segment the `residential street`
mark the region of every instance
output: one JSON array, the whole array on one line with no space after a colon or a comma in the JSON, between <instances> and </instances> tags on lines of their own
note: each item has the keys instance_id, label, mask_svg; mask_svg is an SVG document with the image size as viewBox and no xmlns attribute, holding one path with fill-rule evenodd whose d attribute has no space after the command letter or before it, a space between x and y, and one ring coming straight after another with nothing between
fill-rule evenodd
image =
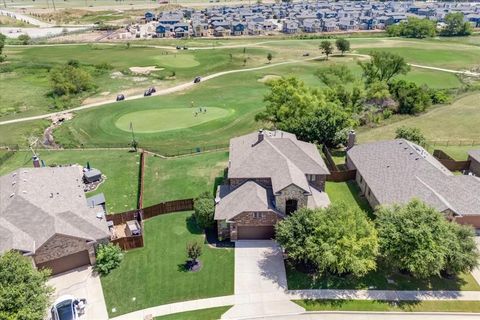
<instances>
[{"instance_id":1,"label":"residential street","mask_svg":"<svg viewBox=\"0 0 480 320\"><path fill-rule=\"evenodd\" d=\"M451 320L456 319L460 320L465 319L480 319L480 315L476 314L446 313L442 314L438 313L404 313L382 312L314 312L302 314L278 316L272 317L266 317L254 318L260 320L335 320L411 320Z\"/></svg>"}]
</instances>

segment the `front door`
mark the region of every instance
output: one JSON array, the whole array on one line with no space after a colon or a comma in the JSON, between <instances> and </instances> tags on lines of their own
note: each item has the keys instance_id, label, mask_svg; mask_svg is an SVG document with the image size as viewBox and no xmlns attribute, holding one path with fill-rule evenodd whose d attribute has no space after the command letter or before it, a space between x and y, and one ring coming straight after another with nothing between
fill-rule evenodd
<instances>
[{"instance_id":1,"label":"front door","mask_svg":"<svg viewBox=\"0 0 480 320\"><path fill-rule=\"evenodd\" d=\"M286 201L286 214L288 215L296 211L297 209L297 200L293 199L290 199Z\"/></svg>"}]
</instances>

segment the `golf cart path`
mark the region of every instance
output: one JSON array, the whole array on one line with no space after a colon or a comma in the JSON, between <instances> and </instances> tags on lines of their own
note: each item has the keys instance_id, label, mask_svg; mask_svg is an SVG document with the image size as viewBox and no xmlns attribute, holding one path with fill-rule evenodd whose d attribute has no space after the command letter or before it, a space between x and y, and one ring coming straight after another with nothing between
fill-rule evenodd
<instances>
[{"instance_id":1,"label":"golf cart path","mask_svg":"<svg viewBox=\"0 0 480 320\"><path fill-rule=\"evenodd\" d=\"M63 111L28 117L2 121L1 120L0 125L3 125L35 120L46 119L56 115L59 115L71 112L83 110L113 103L115 102L110 99L101 101L93 103L87 104L74 108L68 109ZM202 78L202 82L226 75L230 74L248 72L260 70L288 64L305 62L323 58L326 57L323 55L302 59L291 60L252 68L228 70L208 75ZM160 96L182 91L195 86L196 85L191 81L171 87L159 90L151 96ZM480 73L476 73L469 71L465 71L448 69L414 64L409 63L409 65L413 67L458 74L462 74L470 76L480 77ZM130 96L124 99L128 101L144 98L143 94ZM345 56L352 56L370 58L370 56L365 54L359 54L352 53Z\"/></svg>"},{"instance_id":2,"label":"golf cart path","mask_svg":"<svg viewBox=\"0 0 480 320\"><path fill-rule=\"evenodd\" d=\"M30 23L29 24L44 28L53 27L53 24L49 24L49 23L39 20L31 16L15 12L2 9L0 9L0 15L7 16L14 19L26 22Z\"/></svg>"}]
</instances>

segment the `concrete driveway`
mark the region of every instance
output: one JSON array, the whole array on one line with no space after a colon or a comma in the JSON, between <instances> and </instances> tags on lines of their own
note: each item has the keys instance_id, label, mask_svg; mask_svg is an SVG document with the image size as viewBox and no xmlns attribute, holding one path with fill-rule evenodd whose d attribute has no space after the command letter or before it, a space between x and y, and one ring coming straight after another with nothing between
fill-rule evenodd
<instances>
[{"instance_id":1,"label":"concrete driveway","mask_svg":"<svg viewBox=\"0 0 480 320\"><path fill-rule=\"evenodd\" d=\"M105 303L101 284L99 276L93 274L91 266L76 269L51 277L48 282L49 285L55 288L55 292L53 296L53 300L62 295L69 294L74 296L77 298L86 298L87 302L85 314L80 319L87 320L101 320L108 319L108 315Z\"/></svg>"},{"instance_id":2,"label":"concrete driveway","mask_svg":"<svg viewBox=\"0 0 480 320\"><path fill-rule=\"evenodd\" d=\"M236 302L234 306L223 315L221 319L234 319L283 314L298 314L305 310L288 299L290 298L286 295L287 285L286 276L282 253L281 249L275 241L265 240L245 240L243 241L237 241L235 245L235 292Z\"/></svg>"}]
</instances>

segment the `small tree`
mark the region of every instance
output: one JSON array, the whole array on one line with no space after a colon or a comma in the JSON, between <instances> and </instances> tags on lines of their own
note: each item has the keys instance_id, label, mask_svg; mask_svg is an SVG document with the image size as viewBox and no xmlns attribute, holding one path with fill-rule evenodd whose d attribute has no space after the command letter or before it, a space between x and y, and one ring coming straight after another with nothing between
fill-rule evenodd
<instances>
[{"instance_id":1,"label":"small tree","mask_svg":"<svg viewBox=\"0 0 480 320\"><path fill-rule=\"evenodd\" d=\"M96 261L95 270L102 275L106 275L119 266L123 259L123 254L121 248L117 245L110 243L106 245L100 244L97 250L96 257Z\"/></svg>"},{"instance_id":2,"label":"small tree","mask_svg":"<svg viewBox=\"0 0 480 320\"><path fill-rule=\"evenodd\" d=\"M193 216L198 226L203 229L207 228L212 226L214 222L214 200L208 195L204 195L194 200L194 211Z\"/></svg>"},{"instance_id":3,"label":"small tree","mask_svg":"<svg viewBox=\"0 0 480 320\"><path fill-rule=\"evenodd\" d=\"M270 63L273 58L272 54L270 53L267 54L267 59L269 63Z\"/></svg>"},{"instance_id":4,"label":"small tree","mask_svg":"<svg viewBox=\"0 0 480 320\"><path fill-rule=\"evenodd\" d=\"M339 38L338 40L337 38L335 45L336 43L336 47L340 52L341 50L341 52L343 56L345 52L350 51L350 42L347 40L343 38Z\"/></svg>"},{"instance_id":5,"label":"small tree","mask_svg":"<svg viewBox=\"0 0 480 320\"><path fill-rule=\"evenodd\" d=\"M406 74L410 70L410 66L406 62L402 56L393 53L382 51L375 51L370 53L371 59L366 62L359 61L358 63L362 69L363 73L362 76L366 83L368 85L376 81L386 82L390 82L395 76L402 74Z\"/></svg>"},{"instance_id":6,"label":"small tree","mask_svg":"<svg viewBox=\"0 0 480 320\"><path fill-rule=\"evenodd\" d=\"M247 58L244 58L243 61L243 66L246 66L247 60Z\"/></svg>"},{"instance_id":7,"label":"small tree","mask_svg":"<svg viewBox=\"0 0 480 320\"><path fill-rule=\"evenodd\" d=\"M190 260L191 259L193 265L195 265L198 263L197 259L201 256L202 252L202 248L200 244L198 242L194 241L187 244L186 250L187 252L187 256Z\"/></svg>"},{"instance_id":8,"label":"small tree","mask_svg":"<svg viewBox=\"0 0 480 320\"><path fill-rule=\"evenodd\" d=\"M38 270L32 266L31 261L17 252L13 251L9 251L0 256L0 319L17 319L30 320L43 319L47 308L52 291L51 287L47 286L46 282L50 273L50 270Z\"/></svg>"},{"instance_id":9,"label":"small tree","mask_svg":"<svg viewBox=\"0 0 480 320\"><path fill-rule=\"evenodd\" d=\"M404 80L397 80L389 83L389 90L393 97L398 103L398 112L401 114L414 114L425 111L427 107L431 106L431 99L428 88L424 86L419 86L413 82L408 82Z\"/></svg>"},{"instance_id":10,"label":"small tree","mask_svg":"<svg viewBox=\"0 0 480 320\"><path fill-rule=\"evenodd\" d=\"M5 44L6 36L4 34L0 33L0 62L3 62L5 60L5 56L1 53L3 53L3 49Z\"/></svg>"},{"instance_id":11,"label":"small tree","mask_svg":"<svg viewBox=\"0 0 480 320\"><path fill-rule=\"evenodd\" d=\"M129 42L127 42L126 45L126 49L129 49L131 47L131 43Z\"/></svg>"},{"instance_id":12,"label":"small tree","mask_svg":"<svg viewBox=\"0 0 480 320\"><path fill-rule=\"evenodd\" d=\"M27 34L21 34L18 38L18 39L22 45L28 45L31 39L29 35Z\"/></svg>"},{"instance_id":13,"label":"small tree","mask_svg":"<svg viewBox=\"0 0 480 320\"><path fill-rule=\"evenodd\" d=\"M323 51L321 52L326 55L326 59L328 60L329 55L333 53L333 46L331 42L329 41L322 41L320 44L319 48Z\"/></svg>"},{"instance_id":14,"label":"small tree","mask_svg":"<svg viewBox=\"0 0 480 320\"><path fill-rule=\"evenodd\" d=\"M396 134L396 139L405 139L420 145L422 145L426 140L423 134L420 129L415 127L410 127L402 126L398 128L397 128L395 132Z\"/></svg>"}]
</instances>

